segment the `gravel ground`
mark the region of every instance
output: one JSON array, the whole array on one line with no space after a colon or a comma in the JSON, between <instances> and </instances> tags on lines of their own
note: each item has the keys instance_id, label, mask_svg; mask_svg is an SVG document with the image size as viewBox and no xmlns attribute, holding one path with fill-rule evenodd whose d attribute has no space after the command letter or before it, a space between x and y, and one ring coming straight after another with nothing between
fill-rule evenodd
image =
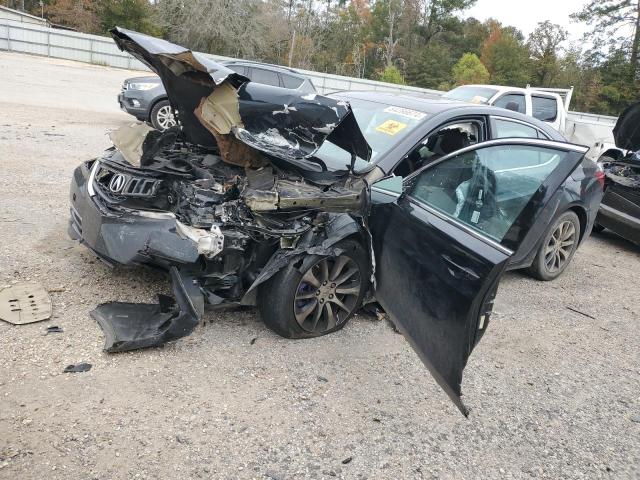
<instances>
[{"instance_id":1,"label":"gravel ground","mask_svg":"<svg viewBox=\"0 0 640 480\"><path fill-rule=\"evenodd\" d=\"M386 324L366 316L356 316L342 332L318 339L292 342L266 331L254 309L209 313L193 335L162 348L110 356L102 352L102 332L87 312L103 301L152 301L155 293L170 289L165 276L143 269L108 268L66 236L68 183L74 166L110 145L105 132L133 120L117 109L116 98L121 82L135 72L1 52L0 65L0 285L28 280L41 282L51 292L54 314L52 320L24 326L0 325L0 479L226 478L385 478L640 478L640 378L639 303L640 249L605 231L583 244L566 274L552 283L540 283L517 273L508 273L501 286L492 325L469 361L463 387L471 416L465 420L436 385L406 342ZM63 375L64 366L83 361L94 364L90 372ZM63 334L42 335L49 324L63 327Z\"/></svg>"}]
</instances>

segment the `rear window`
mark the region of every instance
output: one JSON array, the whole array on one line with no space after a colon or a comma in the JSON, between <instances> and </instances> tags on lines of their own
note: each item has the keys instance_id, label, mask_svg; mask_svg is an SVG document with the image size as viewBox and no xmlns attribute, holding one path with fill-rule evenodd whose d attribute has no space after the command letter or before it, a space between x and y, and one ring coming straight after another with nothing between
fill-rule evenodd
<instances>
[{"instance_id":1,"label":"rear window","mask_svg":"<svg viewBox=\"0 0 640 480\"><path fill-rule=\"evenodd\" d=\"M226 65L228 68L234 71L239 74L244 75L246 75L246 67L241 65Z\"/></svg>"},{"instance_id":2,"label":"rear window","mask_svg":"<svg viewBox=\"0 0 640 480\"><path fill-rule=\"evenodd\" d=\"M532 113L533 117L542 121L551 122L555 121L557 117L557 101L555 98L551 97L532 95Z\"/></svg>"},{"instance_id":3,"label":"rear window","mask_svg":"<svg viewBox=\"0 0 640 480\"><path fill-rule=\"evenodd\" d=\"M287 88L292 89L296 89L300 87L304 80L290 75L285 74L281 74L281 78L283 82L284 87Z\"/></svg>"},{"instance_id":4,"label":"rear window","mask_svg":"<svg viewBox=\"0 0 640 480\"><path fill-rule=\"evenodd\" d=\"M494 106L522 113L526 113L526 106L525 97L523 94L509 93L511 94L506 94L498 98L493 104Z\"/></svg>"},{"instance_id":5,"label":"rear window","mask_svg":"<svg viewBox=\"0 0 640 480\"><path fill-rule=\"evenodd\" d=\"M442 98L480 104L488 104L489 100L499 91L497 89L485 87L467 86L460 86L444 94Z\"/></svg>"},{"instance_id":6,"label":"rear window","mask_svg":"<svg viewBox=\"0 0 640 480\"><path fill-rule=\"evenodd\" d=\"M275 72L259 68L255 68L251 67L251 80L258 83L275 86L279 86L278 74Z\"/></svg>"}]
</instances>

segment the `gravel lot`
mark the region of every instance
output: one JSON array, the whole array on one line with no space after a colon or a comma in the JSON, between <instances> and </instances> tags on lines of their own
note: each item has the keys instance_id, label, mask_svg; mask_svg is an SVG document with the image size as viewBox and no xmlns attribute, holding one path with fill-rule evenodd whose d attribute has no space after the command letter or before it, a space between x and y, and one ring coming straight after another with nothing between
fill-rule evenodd
<instances>
[{"instance_id":1,"label":"gravel lot","mask_svg":"<svg viewBox=\"0 0 640 480\"><path fill-rule=\"evenodd\" d=\"M116 97L122 81L136 72L1 52L0 63L0 285L27 280L42 282L51 292L55 316L49 321L24 326L0 325L0 479L243 478L385 478L640 478L640 286L640 249L608 232L592 237L581 247L566 274L552 283L540 283L517 273L508 273L501 286L492 325L470 360L463 387L472 414L465 420L431 378L407 343L384 322L358 315L342 332L314 340L288 341L266 330L254 309L210 313L192 336L159 349L111 355L102 352L103 333L87 313L103 301L152 301L156 293L170 290L165 276L142 269L108 268L66 236L68 183L74 166L110 145L105 132L133 120L117 108ZM83 361L94 364L90 372L63 375L64 366ZM42 335L49 324L63 327L63 334Z\"/></svg>"}]
</instances>

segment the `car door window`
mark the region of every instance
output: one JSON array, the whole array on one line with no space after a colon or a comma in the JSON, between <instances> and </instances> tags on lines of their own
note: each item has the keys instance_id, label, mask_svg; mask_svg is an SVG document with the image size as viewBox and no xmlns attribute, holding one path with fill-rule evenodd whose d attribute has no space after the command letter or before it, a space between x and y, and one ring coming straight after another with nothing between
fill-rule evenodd
<instances>
[{"instance_id":1,"label":"car door window","mask_svg":"<svg viewBox=\"0 0 640 480\"><path fill-rule=\"evenodd\" d=\"M539 188L563 160L567 153L554 149L523 144L524 145L495 145L456 155L421 172L414 182L409 196L460 222L495 241L501 241Z\"/></svg>"},{"instance_id":2,"label":"car door window","mask_svg":"<svg viewBox=\"0 0 640 480\"><path fill-rule=\"evenodd\" d=\"M525 96L522 94L509 93L511 94L506 94L498 98L493 104L494 106L522 113L526 113L526 107Z\"/></svg>"},{"instance_id":3,"label":"car door window","mask_svg":"<svg viewBox=\"0 0 640 480\"><path fill-rule=\"evenodd\" d=\"M532 114L534 118L548 122L554 122L557 117L557 102L556 98L536 95L532 95Z\"/></svg>"},{"instance_id":4,"label":"car door window","mask_svg":"<svg viewBox=\"0 0 640 480\"><path fill-rule=\"evenodd\" d=\"M276 72L271 71L259 68L252 68L252 73L251 78L253 82L269 85L276 86L280 86L278 75Z\"/></svg>"},{"instance_id":5,"label":"car door window","mask_svg":"<svg viewBox=\"0 0 640 480\"><path fill-rule=\"evenodd\" d=\"M496 118L494 121L494 138L538 138L538 130L533 127L520 123Z\"/></svg>"},{"instance_id":6,"label":"car door window","mask_svg":"<svg viewBox=\"0 0 640 480\"><path fill-rule=\"evenodd\" d=\"M400 176L407 176L434 161L456 151L483 141L485 133L484 122L477 119L450 122L434 130L408 154L394 170L394 174Z\"/></svg>"},{"instance_id":7,"label":"car door window","mask_svg":"<svg viewBox=\"0 0 640 480\"><path fill-rule=\"evenodd\" d=\"M283 83L283 87L291 89L296 89L300 87L303 82L303 79L289 75L285 74L281 74L281 78Z\"/></svg>"}]
</instances>

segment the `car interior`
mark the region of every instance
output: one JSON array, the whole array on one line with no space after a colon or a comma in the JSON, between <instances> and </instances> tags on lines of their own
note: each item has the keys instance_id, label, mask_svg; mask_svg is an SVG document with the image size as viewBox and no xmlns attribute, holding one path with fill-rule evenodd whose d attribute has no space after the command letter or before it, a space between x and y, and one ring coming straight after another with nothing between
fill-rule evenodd
<instances>
[{"instance_id":1,"label":"car interior","mask_svg":"<svg viewBox=\"0 0 640 480\"><path fill-rule=\"evenodd\" d=\"M405 177L426 165L443 157L468 146L478 143L480 135L480 129L477 122L464 122L447 125L425 139L420 146L413 150L396 168L394 174Z\"/></svg>"},{"instance_id":2,"label":"car interior","mask_svg":"<svg viewBox=\"0 0 640 480\"><path fill-rule=\"evenodd\" d=\"M422 173L414 186L411 196L476 229L484 232L495 239L500 241L528 202L551 171L555 169L561 160L560 155L552 151L526 146L495 146L475 151L467 152L452 158Z\"/></svg>"}]
</instances>

